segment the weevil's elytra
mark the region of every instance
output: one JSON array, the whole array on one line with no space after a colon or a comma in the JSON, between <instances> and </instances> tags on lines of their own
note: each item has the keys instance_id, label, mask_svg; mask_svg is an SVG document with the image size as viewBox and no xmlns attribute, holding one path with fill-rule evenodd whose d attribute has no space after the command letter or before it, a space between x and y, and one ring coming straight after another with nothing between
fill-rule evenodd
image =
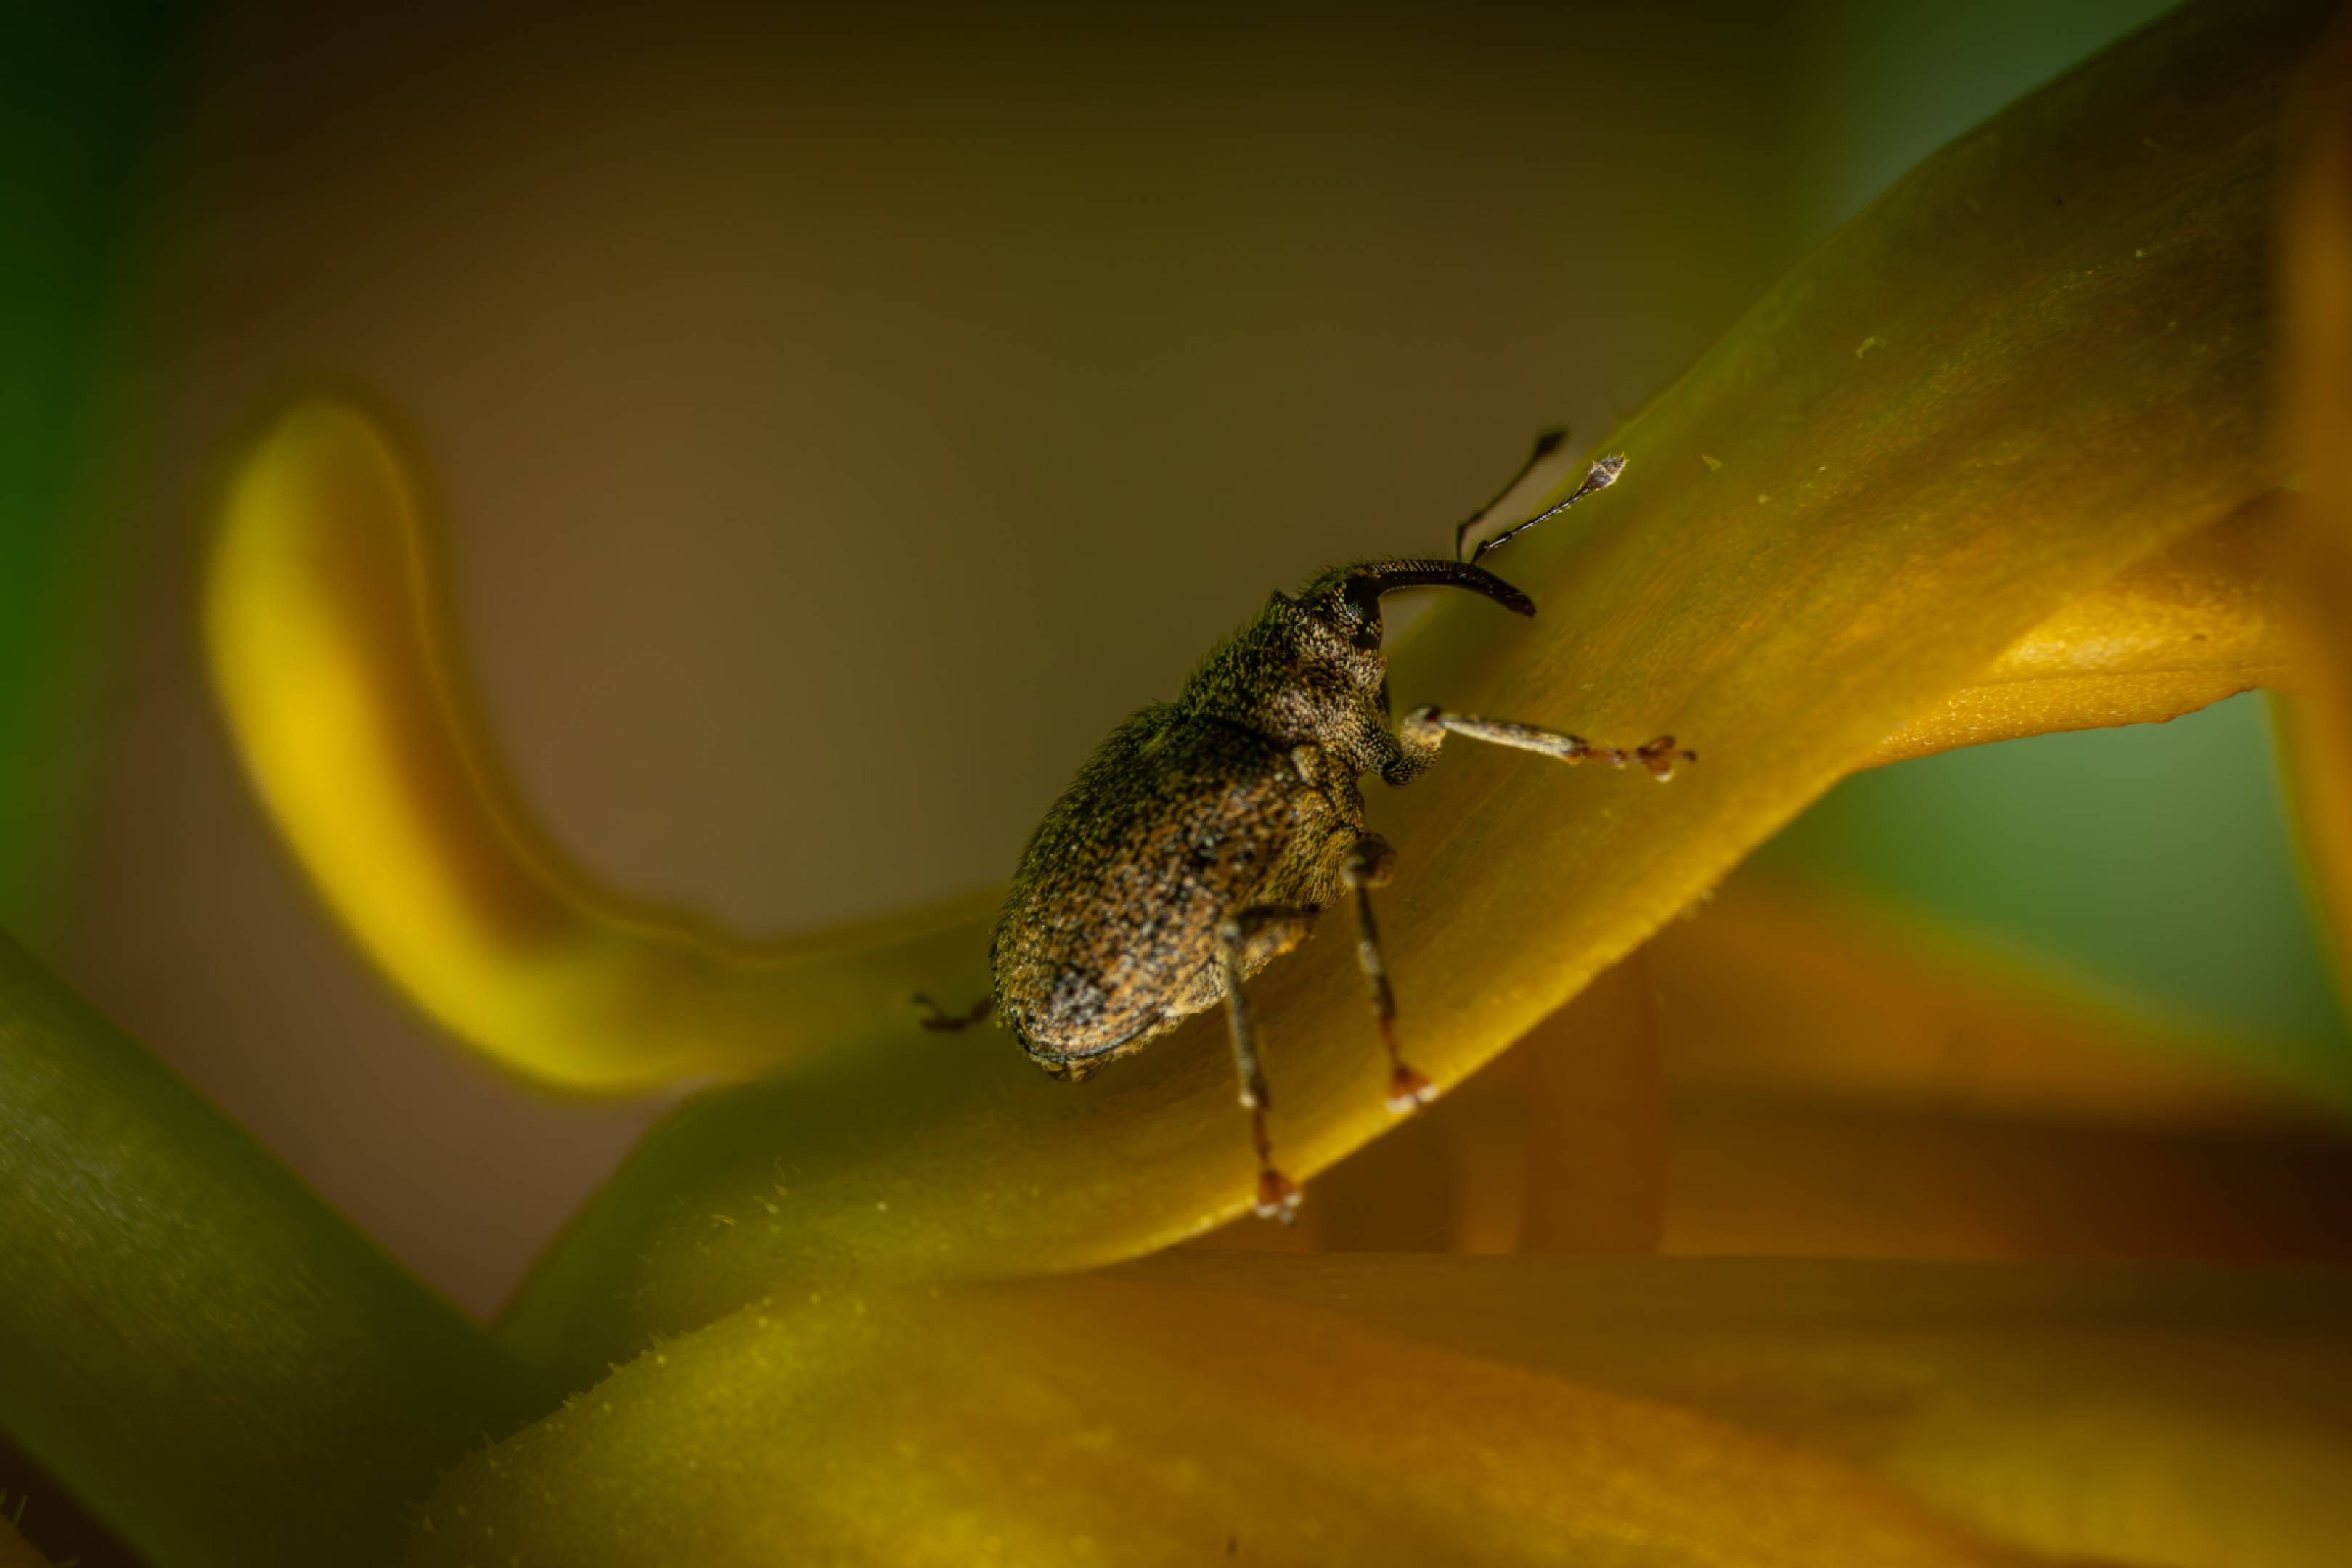
<instances>
[{"instance_id":1,"label":"weevil's elytra","mask_svg":"<svg viewBox=\"0 0 2352 1568\"><path fill-rule=\"evenodd\" d=\"M1287 1219L1299 1192L1274 1165L1265 1123L1269 1095L1244 982L1309 935L1320 913L1337 901L1354 904L1360 963L1391 1067L1389 1104L1401 1112L1428 1100L1430 1083L1403 1061L1370 895L1389 879L1394 854L1368 826L1359 780L1367 772L1401 786L1431 764L1448 732L1576 762L1591 756L1670 778L1676 759L1696 760L1666 735L1629 750L1596 746L1569 733L1423 707L1396 722L1389 710L1380 598L1396 588L1434 585L1468 589L1521 616L1536 610L1527 595L1475 563L1489 550L1616 480L1623 458L1599 458L1572 496L1461 555L1466 532L1565 437L1548 431L1513 480L1455 532L1455 559L1379 559L1326 569L1292 597L1276 592L1263 613L1209 654L1173 701L1151 704L1120 725L1091 757L1030 839L993 931L993 995L959 1019L921 997L929 1028L961 1028L992 1011L1034 1063L1074 1080L1223 1001L1259 1163L1258 1213Z\"/></svg>"}]
</instances>

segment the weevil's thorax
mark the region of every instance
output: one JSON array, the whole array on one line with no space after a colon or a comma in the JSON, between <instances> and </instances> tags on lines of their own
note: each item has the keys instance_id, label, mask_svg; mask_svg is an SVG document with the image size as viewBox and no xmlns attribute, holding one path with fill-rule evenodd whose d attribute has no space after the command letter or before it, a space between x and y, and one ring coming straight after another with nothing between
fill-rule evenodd
<instances>
[{"instance_id":1,"label":"weevil's thorax","mask_svg":"<svg viewBox=\"0 0 2352 1568\"><path fill-rule=\"evenodd\" d=\"M1286 745L1316 744L1358 772L1388 769L1396 762L1397 745L1391 732L1385 686L1387 674L1377 602L1354 603L1335 571L1312 581L1297 600L1276 592L1258 617L1220 644L1189 679L1176 705L1188 716L1210 717L1232 722Z\"/></svg>"}]
</instances>

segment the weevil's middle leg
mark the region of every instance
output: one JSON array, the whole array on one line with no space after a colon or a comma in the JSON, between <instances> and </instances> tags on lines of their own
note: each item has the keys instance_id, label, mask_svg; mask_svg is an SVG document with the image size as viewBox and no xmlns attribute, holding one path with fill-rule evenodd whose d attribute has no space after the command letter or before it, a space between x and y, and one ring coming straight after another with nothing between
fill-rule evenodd
<instances>
[{"instance_id":1,"label":"weevil's middle leg","mask_svg":"<svg viewBox=\"0 0 2352 1568\"><path fill-rule=\"evenodd\" d=\"M1260 1168L1255 1207L1258 1216L1291 1223L1301 1200L1301 1190L1274 1166L1266 1118L1271 1100L1258 1051L1255 1021L1244 986L1244 956L1253 939L1265 935L1286 936L1293 943L1313 920L1312 910L1282 906L1257 906L1226 919L1218 930L1217 954L1224 983L1225 1000L1242 1102L1252 1113L1252 1138Z\"/></svg>"},{"instance_id":2,"label":"weevil's middle leg","mask_svg":"<svg viewBox=\"0 0 2352 1568\"><path fill-rule=\"evenodd\" d=\"M1395 1027L1396 1010L1371 908L1370 889L1388 884L1392 871L1394 853L1389 843L1376 836L1369 836L1350 848L1341 865L1341 878L1353 894L1359 930L1358 954L1370 991L1376 1019L1391 1068L1387 1104L1391 1112L1402 1114L1435 1098L1431 1081L1402 1060Z\"/></svg>"},{"instance_id":3,"label":"weevil's middle leg","mask_svg":"<svg viewBox=\"0 0 2352 1568\"><path fill-rule=\"evenodd\" d=\"M1676 748L1674 735L1662 735L1633 748L1600 747L1580 736L1515 722L1448 712L1433 705L1414 710L1398 726L1399 736L1409 751L1425 757L1435 752L1447 732L1548 755L1574 764L1591 756L1619 768L1636 763L1663 783L1673 776L1677 762L1696 762L1696 752Z\"/></svg>"}]
</instances>

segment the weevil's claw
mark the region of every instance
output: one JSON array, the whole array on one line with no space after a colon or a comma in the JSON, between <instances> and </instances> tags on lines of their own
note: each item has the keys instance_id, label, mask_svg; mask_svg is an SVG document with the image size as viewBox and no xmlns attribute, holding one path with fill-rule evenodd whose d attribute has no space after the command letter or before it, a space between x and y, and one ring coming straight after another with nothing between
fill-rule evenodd
<instances>
[{"instance_id":1,"label":"weevil's claw","mask_svg":"<svg viewBox=\"0 0 2352 1568\"><path fill-rule=\"evenodd\" d=\"M926 1014L919 1021L925 1029L937 1032L960 1032L973 1026L985 1020L992 1011L994 1001L993 994L984 995L963 1015L950 1014L927 994L916 994L911 998L912 1003Z\"/></svg>"},{"instance_id":2,"label":"weevil's claw","mask_svg":"<svg viewBox=\"0 0 2352 1568\"><path fill-rule=\"evenodd\" d=\"M1261 1169L1255 1205L1256 1216L1287 1225L1294 1223L1303 1194L1299 1187L1276 1169L1269 1166Z\"/></svg>"},{"instance_id":3,"label":"weevil's claw","mask_svg":"<svg viewBox=\"0 0 2352 1568\"><path fill-rule=\"evenodd\" d=\"M1658 781L1664 782L1673 778L1677 760L1696 763L1697 756L1695 751L1675 749L1675 736L1664 735L1652 740L1637 749L1634 755Z\"/></svg>"},{"instance_id":4,"label":"weevil's claw","mask_svg":"<svg viewBox=\"0 0 2352 1568\"><path fill-rule=\"evenodd\" d=\"M1391 1071L1386 1104L1391 1113L1402 1115L1432 1102L1436 1097L1435 1088L1425 1076L1408 1066L1399 1062Z\"/></svg>"}]
</instances>

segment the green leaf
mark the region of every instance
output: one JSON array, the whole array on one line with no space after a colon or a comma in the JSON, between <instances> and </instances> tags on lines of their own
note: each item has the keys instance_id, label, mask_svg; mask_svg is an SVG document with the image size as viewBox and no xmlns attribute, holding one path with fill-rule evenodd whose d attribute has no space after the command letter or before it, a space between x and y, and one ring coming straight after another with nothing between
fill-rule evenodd
<instances>
[{"instance_id":1,"label":"green leaf","mask_svg":"<svg viewBox=\"0 0 2352 1568\"><path fill-rule=\"evenodd\" d=\"M0 1425L130 1542L170 1568L360 1565L389 1560L400 1537L403 1511L467 1448L543 1404L478 1327L399 1268L205 1102L0 936Z\"/></svg>"}]
</instances>

